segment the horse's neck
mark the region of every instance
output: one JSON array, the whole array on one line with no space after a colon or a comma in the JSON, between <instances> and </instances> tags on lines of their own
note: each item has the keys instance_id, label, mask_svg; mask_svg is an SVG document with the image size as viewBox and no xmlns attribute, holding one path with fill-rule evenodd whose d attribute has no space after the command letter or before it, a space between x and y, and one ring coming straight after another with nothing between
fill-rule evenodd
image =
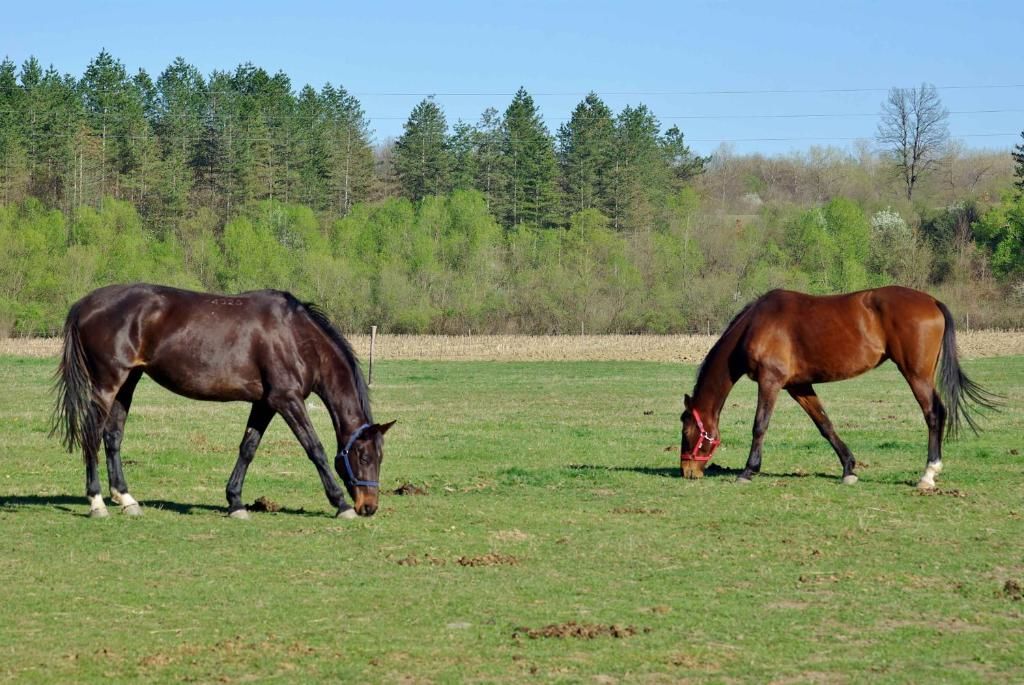
<instances>
[{"instance_id":1,"label":"horse's neck","mask_svg":"<svg viewBox=\"0 0 1024 685\"><path fill-rule=\"evenodd\" d=\"M709 353L702 366L693 393L693 406L716 425L723 406L733 386L738 379L733 377L729 361L737 343L739 336L735 334L731 335L727 332L715 345Z\"/></svg>"},{"instance_id":2,"label":"horse's neck","mask_svg":"<svg viewBox=\"0 0 1024 685\"><path fill-rule=\"evenodd\" d=\"M322 356L319 387L315 390L324 402L331 417L340 450L353 430L367 421L360 402L355 379L355 371L350 369L342 354L332 349L328 354Z\"/></svg>"}]
</instances>

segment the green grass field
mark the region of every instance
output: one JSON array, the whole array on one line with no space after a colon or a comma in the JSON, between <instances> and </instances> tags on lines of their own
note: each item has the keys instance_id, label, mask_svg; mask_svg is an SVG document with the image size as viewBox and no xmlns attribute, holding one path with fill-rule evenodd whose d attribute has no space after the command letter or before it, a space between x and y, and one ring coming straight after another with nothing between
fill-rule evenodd
<instances>
[{"instance_id":1,"label":"green grass field","mask_svg":"<svg viewBox=\"0 0 1024 685\"><path fill-rule=\"evenodd\" d=\"M1024 430L1024 357L966 361L971 377L1007 398L1004 412L986 417L984 434L947 444L939 493L921 496L913 486L924 468L926 429L908 388L891 365L852 381L818 387L834 423L861 463L857 486L840 486L838 459L795 403L781 398L767 438L763 474L749 487L731 482L746 458L755 397L753 383L741 381L725 406L717 473L696 483L677 477L679 398L692 387L695 367L652 363L379 363L372 395L377 420L400 420L388 435L382 481L387 491L409 482L426 488L426 496L385 495L377 517L352 521L334 520L313 468L280 418L273 423L246 481L245 502L265 496L283 507L247 522L225 518L223 490L244 428L247 405L190 402L143 380L128 422L124 447L127 480L146 515L89 520L80 457L65 454L47 435L54 361L5 357L0 366L0 679L21 682L522 682L1024 682ZM328 452L335 452L324 409L311 409Z\"/></svg>"}]
</instances>

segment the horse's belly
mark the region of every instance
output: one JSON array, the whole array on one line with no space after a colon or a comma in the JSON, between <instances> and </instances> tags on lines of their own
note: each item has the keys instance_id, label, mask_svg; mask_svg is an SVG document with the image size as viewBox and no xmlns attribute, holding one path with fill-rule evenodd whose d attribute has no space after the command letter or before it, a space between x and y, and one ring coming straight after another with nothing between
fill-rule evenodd
<instances>
[{"instance_id":1,"label":"horse's belly","mask_svg":"<svg viewBox=\"0 0 1024 685\"><path fill-rule=\"evenodd\" d=\"M145 371L153 380L170 391L192 399L212 401L255 401L261 398L263 394L262 382L259 378L248 380L242 376L223 369L205 368L173 369L146 366Z\"/></svg>"},{"instance_id":2,"label":"horse's belly","mask_svg":"<svg viewBox=\"0 0 1024 685\"><path fill-rule=\"evenodd\" d=\"M816 363L807 365L797 377L792 379L792 384L805 383L822 383L846 380L860 375L876 367L885 360L884 351L868 350L862 350L855 354L836 358L819 359Z\"/></svg>"}]
</instances>

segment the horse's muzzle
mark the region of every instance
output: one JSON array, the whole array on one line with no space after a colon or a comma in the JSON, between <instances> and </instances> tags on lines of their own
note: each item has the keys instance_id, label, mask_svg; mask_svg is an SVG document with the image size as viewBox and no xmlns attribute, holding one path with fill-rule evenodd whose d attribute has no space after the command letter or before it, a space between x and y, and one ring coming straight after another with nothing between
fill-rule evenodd
<instances>
[{"instance_id":1,"label":"horse's muzzle","mask_svg":"<svg viewBox=\"0 0 1024 685\"><path fill-rule=\"evenodd\" d=\"M378 499L377 492L367 493L364 488L357 488L354 500L354 509L359 516L368 517L374 515L378 508Z\"/></svg>"},{"instance_id":2,"label":"horse's muzzle","mask_svg":"<svg viewBox=\"0 0 1024 685\"><path fill-rule=\"evenodd\" d=\"M701 479L704 475L704 470L707 462L692 460L683 460L681 463L681 474L684 479Z\"/></svg>"}]
</instances>

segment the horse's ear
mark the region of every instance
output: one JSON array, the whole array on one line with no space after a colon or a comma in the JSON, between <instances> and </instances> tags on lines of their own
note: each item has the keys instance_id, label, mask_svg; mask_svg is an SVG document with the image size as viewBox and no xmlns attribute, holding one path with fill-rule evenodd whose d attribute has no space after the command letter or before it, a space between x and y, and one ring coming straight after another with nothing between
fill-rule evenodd
<instances>
[{"instance_id":1,"label":"horse's ear","mask_svg":"<svg viewBox=\"0 0 1024 685\"><path fill-rule=\"evenodd\" d=\"M374 428L376 432L383 436L398 420L395 420L385 424L374 424L373 428Z\"/></svg>"},{"instance_id":2,"label":"horse's ear","mask_svg":"<svg viewBox=\"0 0 1024 685\"><path fill-rule=\"evenodd\" d=\"M692 398L688 394L684 394L683 405L686 410L692 410Z\"/></svg>"}]
</instances>

